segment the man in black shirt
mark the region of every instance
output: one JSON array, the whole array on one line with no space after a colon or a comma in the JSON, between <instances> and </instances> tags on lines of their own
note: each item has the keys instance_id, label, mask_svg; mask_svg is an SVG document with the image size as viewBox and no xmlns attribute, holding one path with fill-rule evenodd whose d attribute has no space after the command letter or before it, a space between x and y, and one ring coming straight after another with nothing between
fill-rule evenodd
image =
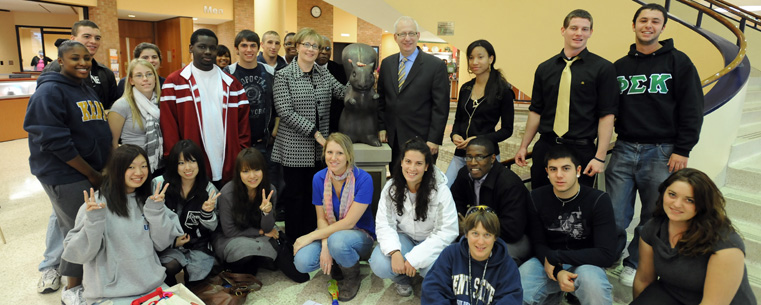
<instances>
[{"instance_id":1,"label":"man in black shirt","mask_svg":"<svg viewBox=\"0 0 761 305\"><path fill-rule=\"evenodd\" d=\"M535 144L532 153L534 160L531 170L532 189L549 184L542 166L544 156L551 146L566 145L573 149L585 167L580 182L585 185L592 186L595 175L603 170L604 162L611 137L618 103L616 87L618 88L614 66L609 61L588 51L585 46L593 31L593 18L587 11L578 9L573 11L566 16L561 32L565 42L561 52L539 65L535 73L531 104L524 137L515 158L519 166L527 166L526 157L528 147L537 132L541 134L539 141ZM563 70L569 65L570 70L569 89L570 99L565 109L568 114L563 117L556 117ZM556 124L564 121L568 131L558 132ZM595 148L594 138L597 138L599 145Z\"/></svg>"},{"instance_id":2,"label":"man in black shirt","mask_svg":"<svg viewBox=\"0 0 761 305\"><path fill-rule=\"evenodd\" d=\"M530 254L530 246L525 231L527 221L526 208L530 204L529 193L523 182L515 173L496 161L495 148L495 143L484 137L472 139L466 148L465 160L466 164L459 171L456 178L451 187L451 192L459 214L464 215L471 206L485 205L491 207L499 218L500 222L500 237L507 243L508 253L519 263L527 259Z\"/></svg>"},{"instance_id":3,"label":"man in black shirt","mask_svg":"<svg viewBox=\"0 0 761 305\"><path fill-rule=\"evenodd\" d=\"M523 292L524 304L551 304L546 300L557 298L562 291L574 294L582 304L612 304L611 287L604 268L611 266L618 257L616 249L617 237L610 197L605 193L577 183L583 169L574 152L567 145L557 145L549 149L545 162L546 172L552 184L535 189L531 193L532 204L528 208L528 235L536 255L519 267Z\"/></svg>"},{"instance_id":4,"label":"man in black shirt","mask_svg":"<svg viewBox=\"0 0 761 305\"><path fill-rule=\"evenodd\" d=\"M327 69L336 80L342 84L346 84L347 80L343 65L340 64L330 59L332 54L332 43L329 38L323 35L322 47L320 48L320 52L316 60L316 64ZM344 100L333 97L331 102L330 115L330 132L338 132L338 129L340 116L344 107Z\"/></svg>"},{"instance_id":5,"label":"man in black shirt","mask_svg":"<svg viewBox=\"0 0 761 305\"><path fill-rule=\"evenodd\" d=\"M72 27L71 39L83 43L93 57L92 62L92 67L90 73L90 78L84 80L85 84L93 88L97 95L99 100L105 109L110 109L112 104L121 96L117 96L117 82L113 71L103 64L95 61L94 57L100 46L102 37L99 27L93 22L89 20L82 20L75 23ZM61 68L57 61L53 61L43 69L43 72L60 72Z\"/></svg>"}]
</instances>

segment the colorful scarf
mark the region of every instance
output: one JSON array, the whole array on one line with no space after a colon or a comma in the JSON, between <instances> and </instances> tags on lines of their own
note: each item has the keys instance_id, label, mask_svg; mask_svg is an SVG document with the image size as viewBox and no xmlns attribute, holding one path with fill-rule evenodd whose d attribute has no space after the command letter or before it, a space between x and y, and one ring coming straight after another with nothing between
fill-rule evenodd
<instances>
[{"instance_id":1,"label":"colorful scarf","mask_svg":"<svg viewBox=\"0 0 761 305\"><path fill-rule=\"evenodd\" d=\"M339 220L344 218L348 212L349 209L354 200L355 180L353 173L353 167L347 169L343 175L339 176L335 176L329 168L326 172L326 177L324 183L324 199L323 204L328 224L332 224L337 221L333 210L333 204L332 199L333 189L332 180L343 181L345 180L341 194L339 214Z\"/></svg>"}]
</instances>

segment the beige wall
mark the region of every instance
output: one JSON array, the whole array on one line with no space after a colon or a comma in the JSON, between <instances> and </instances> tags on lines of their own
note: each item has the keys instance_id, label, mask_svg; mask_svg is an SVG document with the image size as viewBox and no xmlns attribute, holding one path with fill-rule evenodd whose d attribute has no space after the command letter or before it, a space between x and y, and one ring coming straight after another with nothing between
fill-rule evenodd
<instances>
[{"instance_id":1,"label":"beige wall","mask_svg":"<svg viewBox=\"0 0 761 305\"><path fill-rule=\"evenodd\" d=\"M337 7L334 7L333 14L333 42L337 42L352 43L357 42L357 17ZM349 34L348 38L340 34Z\"/></svg>"},{"instance_id":2,"label":"beige wall","mask_svg":"<svg viewBox=\"0 0 761 305\"><path fill-rule=\"evenodd\" d=\"M122 0L117 2L117 9L149 13L154 12L158 12L180 16L185 16L229 20L233 20L233 0L216 0L212 1L204 0L163 1L149 0ZM204 6L210 6L216 9L222 9L222 13L218 14L208 13L204 11Z\"/></svg>"},{"instance_id":3,"label":"beige wall","mask_svg":"<svg viewBox=\"0 0 761 305\"><path fill-rule=\"evenodd\" d=\"M626 54L634 38L631 26L631 20L637 7L635 2L623 0L590 0L568 1L543 0L525 1L484 1L480 7L489 9L473 10L472 2L451 0L427 1L385 0L403 14L414 16L422 28L435 32L438 21L455 21L455 35L442 37L457 48L465 50L468 44L477 39L488 39L495 47L498 59L495 66L502 69L507 79L519 89L530 92L533 85L533 74L539 63L560 52L564 43L560 31L563 19L567 13L576 8L586 8L594 18L594 31L588 45L589 50L610 60L614 61ZM701 36L676 23L669 23L661 39L675 37L676 46L690 56L695 63L702 79L719 70L722 65L721 57L717 50ZM468 80L465 61L461 61L460 84ZM442 15L440 10L430 10L432 6L444 8L452 12L463 12ZM384 54L391 54L396 51L385 50ZM467 54L461 54L464 60Z\"/></svg>"}]
</instances>

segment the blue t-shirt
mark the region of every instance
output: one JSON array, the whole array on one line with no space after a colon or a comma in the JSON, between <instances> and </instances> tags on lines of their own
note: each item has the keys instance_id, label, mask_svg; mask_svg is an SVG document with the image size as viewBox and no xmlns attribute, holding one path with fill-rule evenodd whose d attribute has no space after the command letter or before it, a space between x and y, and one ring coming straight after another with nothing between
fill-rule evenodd
<instances>
[{"instance_id":1,"label":"blue t-shirt","mask_svg":"<svg viewBox=\"0 0 761 305\"><path fill-rule=\"evenodd\" d=\"M371 176L364 170L354 167L353 172L355 179L354 202L356 203L368 205L367 208L356 224L357 228L365 230L375 239L375 224L370 206L373 195L373 182ZM312 203L315 205L323 205L324 183L327 171L327 167L316 173L313 178L313 186ZM340 194L336 194L333 188L332 202L333 200L333 211L337 220L339 220L340 206ZM343 192L343 185L340 191Z\"/></svg>"}]
</instances>

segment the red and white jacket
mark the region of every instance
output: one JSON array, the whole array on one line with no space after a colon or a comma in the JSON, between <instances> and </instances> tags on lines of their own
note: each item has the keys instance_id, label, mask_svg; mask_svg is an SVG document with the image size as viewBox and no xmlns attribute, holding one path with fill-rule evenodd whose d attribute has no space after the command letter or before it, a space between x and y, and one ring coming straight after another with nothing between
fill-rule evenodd
<instances>
[{"instance_id":1,"label":"red and white jacket","mask_svg":"<svg viewBox=\"0 0 761 305\"><path fill-rule=\"evenodd\" d=\"M162 87L160 107L160 124L164 142L164 152L165 158L177 142L183 139L189 139L193 141L203 149L202 116L201 98L196 81L192 73L191 63L182 69L174 72L167 77ZM223 98L222 103L223 125L225 133L222 182L226 182L232 180L236 156L242 149L250 146L249 105L245 92L241 83L229 74L222 71L215 65L213 69L217 69L222 77ZM205 163L207 175L211 175L211 170L207 155Z\"/></svg>"}]
</instances>

